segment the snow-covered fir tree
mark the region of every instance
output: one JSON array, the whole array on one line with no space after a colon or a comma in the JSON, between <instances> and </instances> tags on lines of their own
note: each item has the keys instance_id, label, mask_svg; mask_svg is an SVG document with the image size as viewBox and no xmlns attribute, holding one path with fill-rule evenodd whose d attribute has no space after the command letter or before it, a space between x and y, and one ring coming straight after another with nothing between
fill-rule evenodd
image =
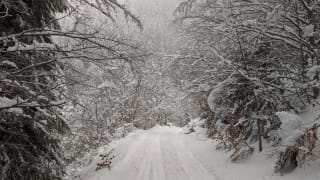
<instances>
[{"instance_id":1,"label":"snow-covered fir tree","mask_svg":"<svg viewBox=\"0 0 320 180\"><path fill-rule=\"evenodd\" d=\"M0 148L1 179L59 179L63 174L63 157L60 150L56 136L57 132L65 132L68 128L61 115L60 106L64 104L61 94L61 83L57 78L62 75L62 68L58 62L59 58L59 54L55 53L56 48L49 35L33 35L32 33L26 36L21 36L24 33L32 32L33 29L54 28L60 28L54 18L56 12L61 12L67 9L66 2L62 0L48 1L3 0L0 2L1 12L1 17L0 21L1 31L0 84L0 139L1 143Z\"/></svg>"}]
</instances>

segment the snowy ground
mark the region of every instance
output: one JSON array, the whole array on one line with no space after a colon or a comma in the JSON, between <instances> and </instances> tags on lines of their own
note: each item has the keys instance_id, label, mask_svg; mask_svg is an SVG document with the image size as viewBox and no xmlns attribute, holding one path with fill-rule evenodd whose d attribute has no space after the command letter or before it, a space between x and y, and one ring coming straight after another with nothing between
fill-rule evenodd
<instances>
[{"instance_id":1,"label":"snowy ground","mask_svg":"<svg viewBox=\"0 0 320 180\"><path fill-rule=\"evenodd\" d=\"M273 173L273 162L269 157L262 155L255 155L246 161L236 164L229 162L227 153L223 151L217 151L213 140L206 138L204 129L197 128L195 133L189 134L185 134L181 128L173 127L162 127L158 126L150 130L145 131L141 130L137 131L122 139L111 144L109 148L115 148L115 153L116 157L114 160L111 171L104 169L95 172L96 163L99 162L99 157L94 158L89 166L81 171L80 176L80 180L316 180L320 179L320 164L315 163L307 167L300 167L293 173L283 176Z\"/></svg>"}]
</instances>

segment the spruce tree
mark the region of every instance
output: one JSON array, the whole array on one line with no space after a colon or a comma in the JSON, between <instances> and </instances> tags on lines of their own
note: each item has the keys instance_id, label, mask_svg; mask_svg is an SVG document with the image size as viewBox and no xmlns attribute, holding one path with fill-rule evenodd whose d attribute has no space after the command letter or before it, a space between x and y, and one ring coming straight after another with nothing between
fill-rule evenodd
<instances>
[{"instance_id":1,"label":"spruce tree","mask_svg":"<svg viewBox=\"0 0 320 180\"><path fill-rule=\"evenodd\" d=\"M56 137L58 133L66 130L67 126L62 118L59 109L63 103L60 95L62 82L58 79L62 74L62 67L58 64L59 55L55 50L55 46L49 36L32 35L15 37L13 35L36 29L59 29L58 23L55 20L55 13L67 10L67 3L63 0L1 0L0 3L0 116L0 165L1 169L0 179L33 179L42 180L61 179L63 172L63 157ZM43 45L47 48L36 49L39 44ZM29 48L34 46L34 50Z\"/></svg>"}]
</instances>

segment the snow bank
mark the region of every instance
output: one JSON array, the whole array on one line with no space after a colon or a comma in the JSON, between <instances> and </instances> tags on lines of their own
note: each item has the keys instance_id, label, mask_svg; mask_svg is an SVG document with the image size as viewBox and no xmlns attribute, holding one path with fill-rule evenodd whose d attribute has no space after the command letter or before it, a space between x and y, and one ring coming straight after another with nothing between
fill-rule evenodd
<instances>
[{"instance_id":1,"label":"snow bank","mask_svg":"<svg viewBox=\"0 0 320 180\"><path fill-rule=\"evenodd\" d=\"M122 125L124 126L119 127L116 129L115 130L114 137L117 139L125 137L126 135L134 130L134 126L133 123L128 123L126 124Z\"/></svg>"},{"instance_id":2,"label":"snow bank","mask_svg":"<svg viewBox=\"0 0 320 180\"><path fill-rule=\"evenodd\" d=\"M302 119L297 115L287 112L277 112L276 114L280 120L281 122L281 127L280 134L282 138L285 138L289 136L296 130L301 130L302 123Z\"/></svg>"},{"instance_id":3,"label":"snow bank","mask_svg":"<svg viewBox=\"0 0 320 180\"><path fill-rule=\"evenodd\" d=\"M206 129L198 129L195 133L187 134L187 138L183 138L183 141L188 150L190 150L198 161L202 163L203 166L215 175L216 179L227 180L319 180L320 178L319 168L320 162L318 161L314 161L310 162L303 167L299 167L293 172L289 174L282 176L273 172L274 167L275 157L270 157L270 153L272 152L272 149L268 149L268 150L261 153L256 152L249 158L247 160L240 163L231 163L229 157L232 152L226 152L221 150L217 150L215 146L219 143L216 140L207 138ZM286 113L281 113L279 114L283 115Z\"/></svg>"},{"instance_id":4,"label":"snow bank","mask_svg":"<svg viewBox=\"0 0 320 180\"><path fill-rule=\"evenodd\" d=\"M298 115L287 112L277 112L276 114L280 120L281 121L281 125L279 130L278 132L282 140L282 142L283 148L280 148L280 151L285 151L285 150L287 146L291 146L295 144L297 139L302 135L303 135L302 126L302 119Z\"/></svg>"}]
</instances>

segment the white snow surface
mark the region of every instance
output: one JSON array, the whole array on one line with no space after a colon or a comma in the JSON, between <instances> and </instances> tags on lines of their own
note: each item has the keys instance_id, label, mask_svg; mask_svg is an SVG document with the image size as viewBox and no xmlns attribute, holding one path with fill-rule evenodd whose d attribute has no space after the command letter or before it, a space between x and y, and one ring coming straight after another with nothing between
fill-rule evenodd
<instances>
[{"instance_id":1,"label":"white snow surface","mask_svg":"<svg viewBox=\"0 0 320 180\"><path fill-rule=\"evenodd\" d=\"M0 97L0 108L5 108L13 106L17 104L17 100L11 99L4 97Z\"/></svg>"},{"instance_id":2,"label":"white snow surface","mask_svg":"<svg viewBox=\"0 0 320 180\"><path fill-rule=\"evenodd\" d=\"M184 134L185 130L177 127L164 127L158 126L150 130L139 130L130 134L125 138L111 143L108 149L115 149L115 157L110 171L106 169L95 171L96 165L100 161L100 157L95 157L87 167L82 170L76 179L87 180L315 180L320 179L319 162L311 162L303 167L299 167L297 170L290 174L283 176L273 173L274 161L266 154L255 154L247 160L238 164L229 162L229 154L224 151L220 151L216 150L216 142L206 137L206 130L197 126L195 128L196 132L189 134Z\"/></svg>"},{"instance_id":3,"label":"white snow surface","mask_svg":"<svg viewBox=\"0 0 320 180\"><path fill-rule=\"evenodd\" d=\"M305 37L308 37L313 36L314 32L314 28L316 27L312 24L307 26L303 29L303 33Z\"/></svg>"},{"instance_id":4,"label":"white snow surface","mask_svg":"<svg viewBox=\"0 0 320 180\"><path fill-rule=\"evenodd\" d=\"M280 132L279 132L282 139L284 139L290 136L294 133L295 135L295 131L300 130L301 130L302 126L302 119L297 115L292 113L286 112L282 111L284 112L277 112L276 114L279 118L281 122Z\"/></svg>"},{"instance_id":5,"label":"white snow surface","mask_svg":"<svg viewBox=\"0 0 320 180\"><path fill-rule=\"evenodd\" d=\"M297 115L292 113L281 111L283 112L277 112L276 114L279 118L281 122L281 125L279 130L279 134L282 140L281 144L280 151L285 151L287 147L296 144L296 140L303 135L302 124L303 121L300 116Z\"/></svg>"}]
</instances>

